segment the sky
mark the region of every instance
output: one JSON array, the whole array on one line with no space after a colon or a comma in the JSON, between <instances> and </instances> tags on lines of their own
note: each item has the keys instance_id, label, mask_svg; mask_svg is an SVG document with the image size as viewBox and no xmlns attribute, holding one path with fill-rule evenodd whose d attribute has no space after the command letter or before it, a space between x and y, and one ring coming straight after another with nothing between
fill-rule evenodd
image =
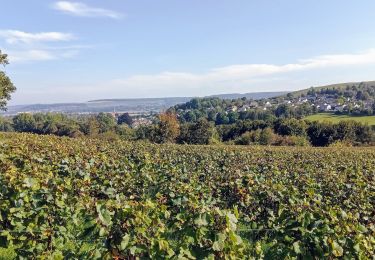
<instances>
[{"instance_id":1,"label":"sky","mask_svg":"<svg viewBox=\"0 0 375 260\"><path fill-rule=\"evenodd\" d=\"M200 96L224 93L239 93L273 91L289 91L334 83L375 80L375 0L369 0L211 0L96 0L64 1L42 0L2 0L1 4L0 49L9 55L10 64L4 69L17 87L17 91L13 96L10 105L39 103L82 102L95 99L110 98Z\"/></svg>"}]
</instances>

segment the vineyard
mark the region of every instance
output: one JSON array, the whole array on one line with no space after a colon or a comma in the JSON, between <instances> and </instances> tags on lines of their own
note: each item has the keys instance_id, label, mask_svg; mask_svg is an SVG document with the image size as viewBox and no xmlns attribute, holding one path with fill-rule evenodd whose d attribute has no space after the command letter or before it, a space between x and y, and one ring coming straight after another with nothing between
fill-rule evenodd
<instances>
[{"instance_id":1,"label":"vineyard","mask_svg":"<svg viewBox=\"0 0 375 260\"><path fill-rule=\"evenodd\" d=\"M375 148L307 148L165 145L130 142L64 138L26 134L0 134L0 259L222 259L240 259L253 258L277 259L294 258L319 259L324 258L373 259L375 248Z\"/></svg>"}]
</instances>

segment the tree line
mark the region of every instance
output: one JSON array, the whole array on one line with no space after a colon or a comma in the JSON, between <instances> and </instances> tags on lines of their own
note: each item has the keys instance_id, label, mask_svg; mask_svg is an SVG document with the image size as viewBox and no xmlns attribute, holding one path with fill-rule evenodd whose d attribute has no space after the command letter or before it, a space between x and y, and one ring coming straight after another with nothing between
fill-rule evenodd
<instances>
[{"instance_id":1,"label":"tree line","mask_svg":"<svg viewBox=\"0 0 375 260\"><path fill-rule=\"evenodd\" d=\"M141 140L156 143L201 144L216 144L259 145L300 146L327 146L339 143L350 145L372 145L374 141L374 130L370 126L354 121L343 121L337 124L326 122L311 122L294 118L274 118L262 120L240 119L234 123L217 125L205 118L200 118L194 122L181 122L176 114L170 112L166 112L158 115L152 124L131 128L133 118L126 113L117 118L107 113L100 113L96 115L82 116L73 116L51 113L43 114L39 113L35 114L22 113L10 118L0 118L0 131L8 131L25 132L37 134L53 135L75 137L90 137L108 139L122 139L132 141Z\"/></svg>"}]
</instances>

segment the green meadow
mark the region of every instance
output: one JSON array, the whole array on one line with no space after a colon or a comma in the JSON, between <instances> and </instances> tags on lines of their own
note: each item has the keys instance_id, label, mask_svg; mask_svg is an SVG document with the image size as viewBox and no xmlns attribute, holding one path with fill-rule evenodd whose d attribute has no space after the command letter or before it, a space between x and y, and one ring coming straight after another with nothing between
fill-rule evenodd
<instances>
[{"instance_id":1,"label":"green meadow","mask_svg":"<svg viewBox=\"0 0 375 260\"><path fill-rule=\"evenodd\" d=\"M312 115L305 118L306 120L313 121L330 121L334 123L337 123L344 120L353 120L366 124L371 125L375 125L375 116L356 116L340 115L336 115L332 113L317 113L319 114Z\"/></svg>"}]
</instances>

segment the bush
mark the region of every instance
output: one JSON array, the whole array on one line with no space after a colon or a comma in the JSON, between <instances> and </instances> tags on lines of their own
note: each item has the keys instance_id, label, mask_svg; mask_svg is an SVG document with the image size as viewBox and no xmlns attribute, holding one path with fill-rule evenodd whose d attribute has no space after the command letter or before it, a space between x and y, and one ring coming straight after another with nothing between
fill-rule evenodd
<instances>
[{"instance_id":1,"label":"bush","mask_svg":"<svg viewBox=\"0 0 375 260\"><path fill-rule=\"evenodd\" d=\"M277 135L274 140L273 145L278 146L310 146L310 144L306 137L300 136L283 136Z\"/></svg>"},{"instance_id":2,"label":"bush","mask_svg":"<svg viewBox=\"0 0 375 260\"><path fill-rule=\"evenodd\" d=\"M352 147L353 145L353 143L347 140L339 141L340 140L336 141L329 145L329 147L343 148L344 147Z\"/></svg>"},{"instance_id":3,"label":"bush","mask_svg":"<svg viewBox=\"0 0 375 260\"><path fill-rule=\"evenodd\" d=\"M245 132L244 134L243 134L233 142L238 145L246 145L255 144L259 144L260 139L261 131L259 128L258 130Z\"/></svg>"},{"instance_id":4,"label":"bush","mask_svg":"<svg viewBox=\"0 0 375 260\"><path fill-rule=\"evenodd\" d=\"M259 144L264 145L269 145L273 143L274 138L275 134L273 133L272 129L268 128L266 128L262 130L259 137Z\"/></svg>"}]
</instances>

